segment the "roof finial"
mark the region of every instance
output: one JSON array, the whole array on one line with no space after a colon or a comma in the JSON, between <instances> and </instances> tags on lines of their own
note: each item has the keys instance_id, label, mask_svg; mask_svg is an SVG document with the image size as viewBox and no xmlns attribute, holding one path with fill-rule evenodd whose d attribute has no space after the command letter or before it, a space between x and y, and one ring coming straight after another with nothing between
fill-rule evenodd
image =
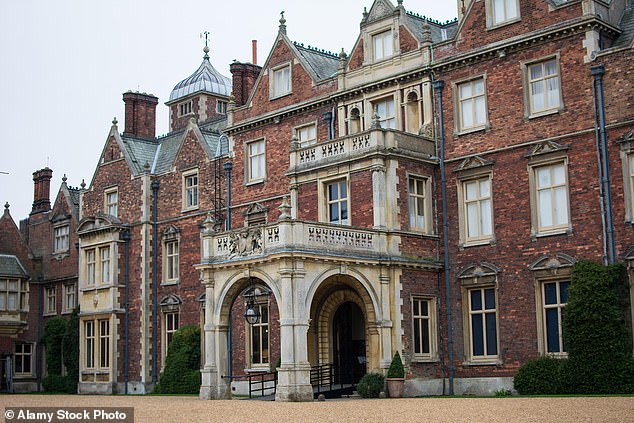
<instances>
[{"instance_id":1,"label":"roof finial","mask_svg":"<svg viewBox=\"0 0 634 423\"><path fill-rule=\"evenodd\" d=\"M116 126L118 123L117 119L115 116L112 121L113 126Z\"/></svg>"},{"instance_id":2,"label":"roof finial","mask_svg":"<svg viewBox=\"0 0 634 423\"><path fill-rule=\"evenodd\" d=\"M67 178L65 173L62 178L62 183L65 184L66 184Z\"/></svg>"},{"instance_id":3,"label":"roof finial","mask_svg":"<svg viewBox=\"0 0 634 423\"><path fill-rule=\"evenodd\" d=\"M286 34L286 20L284 17L284 11L283 11L279 14L281 14L281 17L279 21L280 23L279 28L279 32L283 34Z\"/></svg>"},{"instance_id":4,"label":"roof finial","mask_svg":"<svg viewBox=\"0 0 634 423\"><path fill-rule=\"evenodd\" d=\"M210 33L209 31L204 31L204 32L200 34L200 38L203 38L204 35L205 43L205 47L203 48L204 54L205 52L204 59L209 59L209 55L208 54L210 50L208 46L208 40Z\"/></svg>"},{"instance_id":5,"label":"roof finial","mask_svg":"<svg viewBox=\"0 0 634 423\"><path fill-rule=\"evenodd\" d=\"M5 207L5 209L4 213L7 214L9 213L9 210L10 206L8 202L8 200L5 204L4 209Z\"/></svg>"},{"instance_id":6,"label":"roof finial","mask_svg":"<svg viewBox=\"0 0 634 423\"><path fill-rule=\"evenodd\" d=\"M369 14L368 15L367 7L364 6L363 15L363 20L366 20L367 19Z\"/></svg>"},{"instance_id":7,"label":"roof finial","mask_svg":"<svg viewBox=\"0 0 634 423\"><path fill-rule=\"evenodd\" d=\"M85 190L86 186L85 180L83 178L82 181L80 185L81 189L84 190Z\"/></svg>"}]
</instances>

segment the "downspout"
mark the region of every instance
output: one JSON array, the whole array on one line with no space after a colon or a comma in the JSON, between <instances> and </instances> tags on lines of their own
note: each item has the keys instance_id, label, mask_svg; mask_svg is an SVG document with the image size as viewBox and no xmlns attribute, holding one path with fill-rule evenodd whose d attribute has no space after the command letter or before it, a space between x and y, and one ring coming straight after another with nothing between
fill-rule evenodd
<instances>
[{"instance_id":1,"label":"downspout","mask_svg":"<svg viewBox=\"0 0 634 423\"><path fill-rule=\"evenodd\" d=\"M605 215L607 228L608 260L608 264L614 264L616 261L616 249L614 235L613 215L611 194L609 160L606 125L605 110L603 87L603 82L602 78L605 73L605 69L603 65L598 65L591 68L591 72L594 77L594 83L596 91L599 132L599 136L601 147L601 156L602 164L601 169L602 175L601 180L605 197Z\"/></svg>"},{"instance_id":2,"label":"downspout","mask_svg":"<svg viewBox=\"0 0 634 423\"><path fill-rule=\"evenodd\" d=\"M36 376L38 385L38 391L42 391L42 377L43 371L42 367L43 353L43 346L41 340L43 336L42 334L43 326L44 326L43 317L44 289L42 284L40 284L39 288L40 299L38 309L39 318L39 322L37 330L37 346L36 350L37 360ZM12 380L10 392L13 393L13 380ZM13 360L12 364L14 365L15 361Z\"/></svg>"},{"instance_id":3,"label":"downspout","mask_svg":"<svg viewBox=\"0 0 634 423\"><path fill-rule=\"evenodd\" d=\"M158 380L158 364L157 366L158 354L157 350L158 346L158 320L157 316L158 310L158 286L158 277L157 273L158 269L158 226L157 221L158 193L160 186L159 181L155 179L151 182L151 186L153 197L153 208L152 215L153 235L152 268L153 300L153 321L152 334L153 338L152 365L152 380L155 385L155 387Z\"/></svg>"},{"instance_id":4,"label":"downspout","mask_svg":"<svg viewBox=\"0 0 634 423\"><path fill-rule=\"evenodd\" d=\"M124 258L125 262L124 273L125 293L124 326L124 393L128 395L129 367L129 244L131 237L130 230L128 229L122 232L122 238L124 242Z\"/></svg>"},{"instance_id":5,"label":"downspout","mask_svg":"<svg viewBox=\"0 0 634 423\"><path fill-rule=\"evenodd\" d=\"M231 230L232 225L231 222L231 173L233 166L232 162L229 161L224 163L223 167L226 172L227 182L227 195L226 218L226 229L227 231Z\"/></svg>"},{"instance_id":6,"label":"downspout","mask_svg":"<svg viewBox=\"0 0 634 423\"><path fill-rule=\"evenodd\" d=\"M328 134L328 140L332 140L334 138L333 133L333 124L332 126L333 118L333 113L331 112L324 112L323 116L327 124Z\"/></svg>"},{"instance_id":7,"label":"downspout","mask_svg":"<svg viewBox=\"0 0 634 423\"><path fill-rule=\"evenodd\" d=\"M607 265L608 258L607 245L606 220L605 203L605 198L603 188L602 179L603 171L602 173L601 143L599 133L599 129L597 121L597 110L596 87L593 82L592 92L593 94L593 113L595 125L595 142L597 166L598 172L599 192L600 208L602 228L602 233L603 255L602 261L604 265Z\"/></svg>"},{"instance_id":8,"label":"downspout","mask_svg":"<svg viewBox=\"0 0 634 423\"><path fill-rule=\"evenodd\" d=\"M449 367L449 395L454 395L454 373L453 350L453 335L451 294L448 232L449 228L447 210L447 185L445 168L444 149L444 140L443 109L442 94L445 84L443 80L433 80L433 86L438 98L438 116L439 138L439 155L441 179L441 188L443 224L444 271L445 275L446 304L447 326L447 344Z\"/></svg>"}]
</instances>

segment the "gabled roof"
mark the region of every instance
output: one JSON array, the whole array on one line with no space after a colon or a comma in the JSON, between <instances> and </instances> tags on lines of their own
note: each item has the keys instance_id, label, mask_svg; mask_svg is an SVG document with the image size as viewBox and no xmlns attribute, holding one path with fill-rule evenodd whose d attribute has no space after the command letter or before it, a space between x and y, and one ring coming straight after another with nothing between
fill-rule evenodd
<instances>
[{"instance_id":1,"label":"gabled roof","mask_svg":"<svg viewBox=\"0 0 634 423\"><path fill-rule=\"evenodd\" d=\"M615 41L612 47L625 47L631 44L632 40L634 37L634 7L629 7L631 8L626 9L619 25L620 29L623 31Z\"/></svg>"},{"instance_id":2,"label":"gabled roof","mask_svg":"<svg viewBox=\"0 0 634 423\"><path fill-rule=\"evenodd\" d=\"M304 65L304 67L313 77L317 81L329 78L336 74L338 68L339 56L324 50L320 50L316 48L306 47L302 44L293 41L297 56Z\"/></svg>"},{"instance_id":3,"label":"gabled roof","mask_svg":"<svg viewBox=\"0 0 634 423\"><path fill-rule=\"evenodd\" d=\"M58 192L55 202L53 206L53 210L55 210L57 206L57 202L62 198L65 200L73 218L77 221L79 221L79 207L81 188L69 187L66 183L67 179L65 174L62 179L62 183ZM51 216L51 218L55 218L55 216Z\"/></svg>"},{"instance_id":4,"label":"gabled roof","mask_svg":"<svg viewBox=\"0 0 634 423\"><path fill-rule=\"evenodd\" d=\"M29 277L25 269L18 258L14 255L0 254L0 276L7 277L11 277L22 278Z\"/></svg>"},{"instance_id":5,"label":"gabled roof","mask_svg":"<svg viewBox=\"0 0 634 423\"><path fill-rule=\"evenodd\" d=\"M441 42L454 37L457 31L458 25L457 19L443 23L439 21L407 11L403 23L419 42L424 41L423 34L423 26L427 24L431 33L432 43Z\"/></svg>"}]
</instances>

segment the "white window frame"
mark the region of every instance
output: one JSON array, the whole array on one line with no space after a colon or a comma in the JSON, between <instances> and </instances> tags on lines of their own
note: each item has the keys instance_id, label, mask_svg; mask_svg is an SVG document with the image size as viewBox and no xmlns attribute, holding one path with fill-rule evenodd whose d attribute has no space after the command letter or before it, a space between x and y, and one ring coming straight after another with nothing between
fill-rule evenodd
<instances>
[{"instance_id":1,"label":"white window frame","mask_svg":"<svg viewBox=\"0 0 634 423\"><path fill-rule=\"evenodd\" d=\"M270 356L271 352L270 347L270 309L268 301L264 302L260 302L256 301L254 305L259 313L260 317L257 323L249 325L248 332L247 348L248 354L247 360L248 364L251 369L267 368L268 369L270 365ZM260 343L258 352L260 357L259 361L254 361L254 334L256 330L259 335ZM266 348L264 347L263 334L266 334ZM264 321L264 310L266 310L266 321ZM264 357L264 352L266 350L268 356Z\"/></svg>"},{"instance_id":2,"label":"white window frame","mask_svg":"<svg viewBox=\"0 0 634 423\"><path fill-rule=\"evenodd\" d=\"M95 364L97 363L96 334L95 330L97 325L95 320L84 320L82 327L82 342L82 348L84 353L83 362L83 367L86 369L95 369ZM87 329L90 327L90 330Z\"/></svg>"},{"instance_id":3,"label":"white window frame","mask_svg":"<svg viewBox=\"0 0 634 423\"><path fill-rule=\"evenodd\" d=\"M69 313L73 311L77 304L77 299L76 284L63 284L63 313Z\"/></svg>"},{"instance_id":4,"label":"white window frame","mask_svg":"<svg viewBox=\"0 0 634 423\"><path fill-rule=\"evenodd\" d=\"M110 319L98 319L97 321L99 330L98 335L99 342L98 346L99 366L100 369L109 369L111 365L111 324Z\"/></svg>"},{"instance_id":5,"label":"white window frame","mask_svg":"<svg viewBox=\"0 0 634 423\"><path fill-rule=\"evenodd\" d=\"M294 129L295 137L301 146L305 146L314 144L317 140L317 124L313 122L313 123L303 125L299 126ZM312 131L312 137L310 136Z\"/></svg>"},{"instance_id":6,"label":"white window frame","mask_svg":"<svg viewBox=\"0 0 634 423\"><path fill-rule=\"evenodd\" d=\"M178 239L170 239L164 241L164 254L165 258L164 267L164 283L179 283L179 276L180 268L179 264L180 248L180 244Z\"/></svg>"},{"instance_id":7,"label":"white window frame","mask_svg":"<svg viewBox=\"0 0 634 423\"><path fill-rule=\"evenodd\" d=\"M173 339L174 334L180 327L180 310L177 308L176 310L164 311L162 321L162 335L161 339L162 346L161 350L162 354L162 366L164 366L168 351L170 345Z\"/></svg>"},{"instance_id":8,"label":"white window frame","mask_svg":"<svg viewBox=\"0 0 634 423\"><path fill-rule=\"evenodd\" d=\"M112 255L112 251L109 245L105 246L99 247L99 258L98 256L99 264L99 284L103 285L107 285L112 284L112 261L113 257Z\"/></svg>"},{"instance_id":9,"label":"white window frame","mask_svg":"<svg viewBox=\"0 0 634 423\"><path fill-rule=\"evenodd\" d=\"M494 224L493 201L493 186L491 174L487 174L476 177L459 180L459 196L461 216L460 222L461 226L461 243L466 246L469 245L478 245L489 242L494 239ZM474 237L470 235L470 221L471 213L469 209L469 205L476 205L476 211L477 233ZM490 228L490 233L484 233L483 228L483 223L486 216L484 212L487 204L489 208ZM476 198L468 198L468 184L476 184ZM489 187L489 191L488 195L482 194L481 185L484 181L488 182Z\"/></svg>"},{"instance_id":10,"label":"white window frame","mask_svg":"<svg viewBox=\"0 0 634 423\"><path fill-rule=\"evenodd\" d=\"M320 221L332 224L347 226L351 224L351 214L350 189L349 178L347 176L341 176L321 181L320 186L321 191L320 196L322 200L320 209L321 213L320 217ZM337 218L337 221L331 221L330 204L346 204L346 219ZM345 200L340 197L333 199L330 198L330 191L329 187L334 184L341 184L342 182L346 188L346 195ZM341 205L337 208L341 216Z\"/></svg>"},{"instance_id":11,"label":"white window frame","mask_svg":"<svg viewBox=\"0 0 634 423\"><path fill-rule=\"evenodd\" d=\"M44 290L44 315L52 315L56 314L56 295L57 291L56 286L47 286Z\"/></svg>"},{"instance_id":12,"label":"white window frame","mask_svg":"<svg viewBox=\"0 0 634 423\"><path fill-rule=\"evenodd\" d=\"M563 335L563 311L567 302L561 302L561 284L566 283L570 286L570 278L558 278L556 279L543 279L537 281L536 299L539 342L539 350L541 354L547 355L564 357L568 355L565 347ZM548 309L553 309L557 311L558 351L548 351L548 338L547 313ZM545 289L547 284L555 284L556 294L556 303L550 304L546 304L546 298Z\"/></svg>"},{"instance_id":13,"label":"white window frame","mask_svg":"<svg viewBox=\"0 0 634 423\"><path fill-rule=\"evenodd\" d=\"M264 138L245 143L245 156L246 162L245 166L246 174L245 176L246 184L252 184L264 182L266 178L266 142ZM253 146L262 146L256 150L258 151L252 151Z\"/></svg>"},{"instance_id":14,"label":"white window frame","mask_svg":"<svg viewBox=\"0 0 634 423\"><path fill-rule=\"evenodd\" d=\"M491 29L510 24L519 21L521 18L520 4L519 0L486 0L486 16L487 28ZM503 10L502 11L503 17L497 21L496 17L496 3L502 6ZM514 15L509 15L512 11L512 7L514 7L516 14Z\"/></svg>"},{"instance_id":15,"label":"white window frame","mask_svg":"<svg viewBox=\"0 0 634 423\"><path fill-rule=\"evenodd\" d=\"M287 95L292 94L292 69L291 62L289 61L271 68L269 82L270 86L269 95L270 99L280 98ZM281 77L281 81L277 79Z\"/></svg>"},{"instance_id":16,"label":"white window frame","mask_svg":"<svg viewBox=\"0 0 634 423\"><path fill-rule=\"evenodd\" d=\"M566 157L560 159L544 162L534 163L529 166L529 181L531 205L532 229L532 236L537 237L572 232L572 225L570 201L570 190L568 174L568 162ZM543 218L541 213L540 192L551 191L551 218L555 220L556 214L556 210L554 206L554 192L563 186L563 191L566 197L563 203L566 208L566 217L567 221L563 223L558 223L554 222L548 226L542 225ZM549 169L552 177L552 169L559 166L563 167L564 183L553 183L549 186L539 187L538 172L544 169Z\"/></svg>"},{"instance_id":17,"label":"white window frame","mask_svg":"<svg viewBox=\"0 0 634 423\"><path fill-rule=\"evenodd\" d=\"M463 300L466 326L465 331L465 348L467 361L476 364L497 364L499 357L500 344L499 329L499 305L497 295L497 289L495 285L488 285L478 286L474 284L463 288ZM474 348L474 316L479 315L482 317L482 340L483 354L479 355L475 355ZM487 330L488 324L486 316L491 314L495 314L495 344L496 352L488 351L487 340ZM472 310L472 297L471 293L475 291L480 291L481 295L481 310ZM493 309L486 307L486 291L493 290L495 306Z\"/></svg>"},{"instance_id":18,"label":"white window frame","mask_svg":"<svg viewBox=\"0 0 634 423\"><path fill-rule=\"evenodd\" d=\"M199 194L200 179L198 169L194 169L182 173L182 187L183 197L182 202L184 211L194 210L199 208Z\"/></svg>"},{"instance_id":19,"label":"white window frame","mask_svg":"<svg viewBox=\"0 0 634 423\"><path fill-rule=\"evenodd\" d=\"M429 177L412 174L408 174L407 181L408 179L408 212L409 226L410 230L429 234L432 233L431 204L431 182ZM419 199L422 199L423 204L422 205L423 210L422 221L422 227L419 220L420 213L420 209ZM423 188L423 193L418 192L419 183L421 183ZM414 182L414 192L412 192L412 182Z\"/></svg>"},{"instance_id":20,"label":"white window frame","mask_svg":"<svg viewBox=\"0 0 634 423\"><path fill-rule=\"evenodd\" d=\"M60 253L68 252L70 247L70 225L67 223L60 225L54 226L53 231L53 252L57 254Z\"/></svg>"},{"instance_id":21,"label":"white window frame","mask_svg":"<svg viewBox=\"0 0 634 423\"><path fill-rule=\"evenodd\" d=\"M26 342L16 342L14 345L14 359L13 374L15 378L26 378L34 376L34 344ZM29 371L24 371L25 363L28 363ZM21 367L21 371L17 371L19 367ZM25 350L25 347L28 347L28 351ZM18 365L19 362L21 366Z\"/></svg>"},{"instance_id":22,"label":"white window frame","mask_svg":"<svg viewBox=\"0 0 634 423\"><path fill-rule=\"evenodd\" d=\"M411 339L412 343L412 357L414 361L434 361L438 359L436 333L436 298L415 296L411 298L412 310L412 335ZM425 344L424 335L424 328L427 329L427 344L428 352L424 351ZM422 304L426 304L427 310L426 314L422 312ZM418 331L418 343L416 340ZM418 308L418 313L415 312Z\"/></svg>"},{"instance_id":23,"label":"white window frame","mask_svg":"<svg viewBox=\"0 0 634 423\"><path fill-rule=\"evenodd\" d=\"M26 281L18 279L2 278L4 279L0 279L0 311L8 312L9 313L14 312L27 311L28 301L27 295L28 293L28 285Z\"/></svg>"},{"instance_id":24,"label":"white window frame","mask_svg":"<svg viewBox=\"0 0 634 423\"><path fill-rule=\"evenodd\" d=\"M104 191L104 210L105 214L115 217L118 217L118 207L119 199L118 186L113 188L109 188Z\"/></svg>"},{"instance_id":25,"label":"white window frame","mask_svg":"<svg viewBox=\"0 0 634 423\"><path fill-rule=\"evenodd\" d=\"M374 62L381 61L389 58L394 56L395 52L393 30L392 28L391 28L378 31L370 35L372 50L372 57Z\"/></svg>"},{"instance_id":26,"label":"white window frame","mask_svg":"<svg viewBox=\"0 0 634 423\"><path fill-rule=\"evenodd\" d=\"M85 250L86 268L86 283L88 287L95 286L97 280L97 248L90 248Z\"/></svg>"},{"instance_id":27,"label":"white window frame","mask_svg":"<svg viewBox=\"0 0 634 423\"><path fill-rule=\"evenodd\" d=\"M477 77L459 81L452 84L455 99L454 103L455 117L455 122L454 129L457 134L465 134L491 128L488 115L487 84L487 79L485 74ZM464 125L465 117L463 113L463 105L471 104L470 114L473 124L469 126ZM481 122L476 122L476 115L477 103L482 99L483 114L484 120ZM471 96L462 98L462 88L468 85L471 87ZM483 90L481 93L474 94L475 83L481 82Z\"/></svg>"},{"instance_id":28,"label":"white window frame","mask_svg":"<svg viewBox=\"0 0 634 423\"><path fill-rule=\"evenodd\" d=\"M559 53L533 60L521 62L524 92L525 110L525 118L530 119L561 112L564 110L562 78ZM542 85L544 100L544 107L540 109L536 109L536 107L533 103L533 98L532 94L533 84L537 84L541 81ZM554 105L546 105L548 97L547 88L547 81L556 79L558 86L557 100L558 104ZM554 62L556 73L551 75L545 75L545 64L552 61ZM542 74L540 78L533 79L531 76L531 69L536 66L541 66L542 70Z\"/></svg>"},{"instance_id":29,"label":"white window frame","mask_svg":"<svg viewBox=\"0 0 634 423\"><path fill-rule=\"evenodd\" d=\"M382 97L371 100L372 110L372 116L376 112L379 116L379 123L381 128L386 129L397 129L397 114L396 103L394 95L391 95ZM392 114L389 113L389 107L390 103L392 107ZM380 110L382 105L384 105L385 111ZM385 113L384 117L381 113ZM372 118L370 121L374 120Z\"/></svg>"}]
</instances>

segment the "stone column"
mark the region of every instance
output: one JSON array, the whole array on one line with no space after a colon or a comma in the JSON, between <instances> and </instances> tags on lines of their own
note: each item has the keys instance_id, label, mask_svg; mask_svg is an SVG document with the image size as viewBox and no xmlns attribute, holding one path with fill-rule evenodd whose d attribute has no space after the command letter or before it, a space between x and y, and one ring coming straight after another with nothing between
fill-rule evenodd
<instances>
[{"instance_id":1,"label":"stone column","mask_svg":"<svg viewBox=\"0 0 634 423\"><path fill-rule=\"evenodd\" d=\"M310 383L310 366L307 355L307 341L308 319L303 310L303 298L298 297L297 281L295 277L292 260L280 264L280 284L281 288L280 321L281 364L278 374L278 381L276 396L276 401L313 401L312 387Z\"/></svg>"},{"instance_id":2,"label":"stone column","mask_svg":"<svg viewBox=\"0 0 634 423\"><path fill-rule=\"evenodd\" d=\"M391 362L392 358L392 328L391 311L390 284L390 277L386 275L380 275L381 291L381 311L382 315L381 326L381 332L382 354L380 362L381 368L387 368Z\"/></svg>"},{"instance_id":3,"label":"stone column","mask_svg":"<svg viewBox=\"0 0 634 423\"><path fill-rule=\"evenodd\" d=\"M386 228L386 189L385 166L376 164L372 168L373 201L373 207L374 229Z\"/></svg>"}]
</instances>

